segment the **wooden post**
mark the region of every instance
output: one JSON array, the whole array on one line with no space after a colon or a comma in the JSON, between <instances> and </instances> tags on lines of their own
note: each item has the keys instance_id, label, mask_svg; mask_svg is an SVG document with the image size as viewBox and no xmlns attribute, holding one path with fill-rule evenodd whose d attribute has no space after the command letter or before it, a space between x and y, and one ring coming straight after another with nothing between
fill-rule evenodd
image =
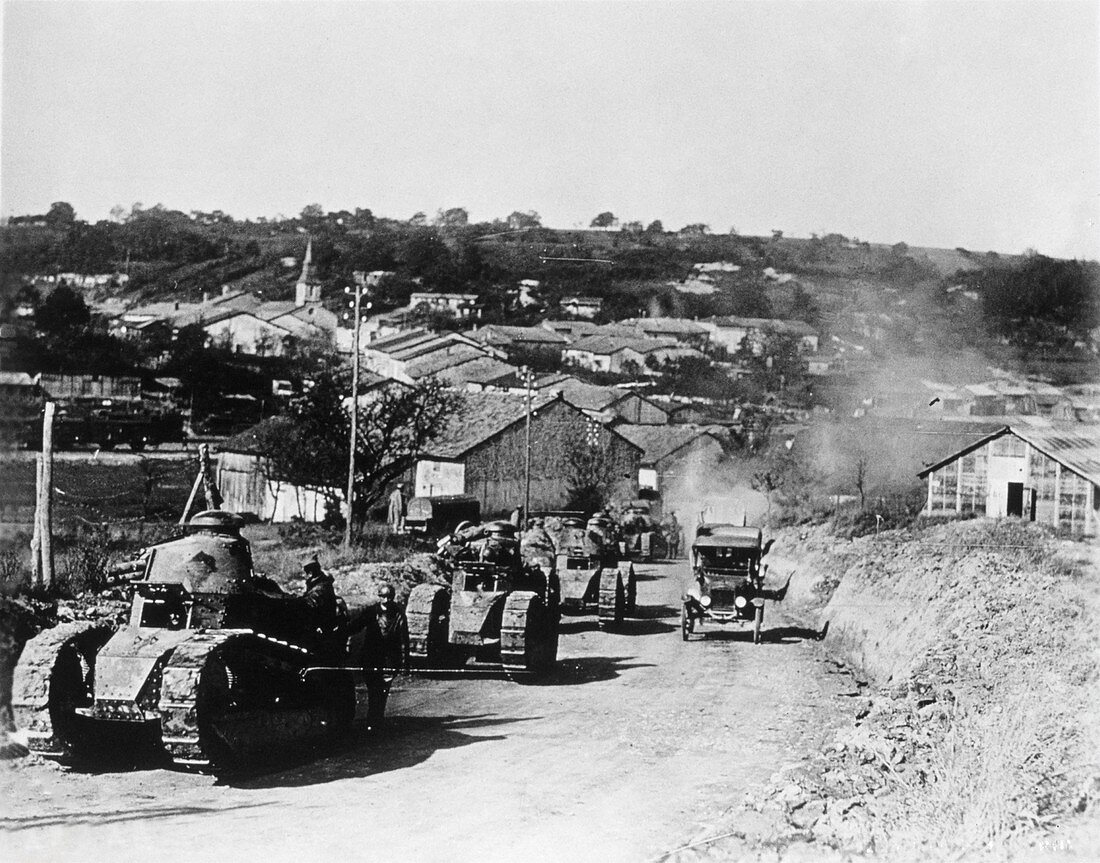
<instances>
[{"instance_id":1,"label":"wooden post","mask_svg":"<svg viewBox=\"0 0 1100 863\"><path fill-rule=\"evenodd\" d=\"M220 509L223 501L213 475L208 443L200 445L200 467L207 509L213 510Z\"/></svg>"},{"instance_id":2,"label":"wooden post","mask_svg":"<svg viewBox=\"0 0 1100 863\"><path fill-rule=\"evenodd\" d=\"M44 406L42 448L37 462L36 477L36 503L32 549L35 586L48 590L52 585L53 575L52 522L52 502L53 422L57 403L49 401Z\"/></svg>"},{"instance_id":3,"label":"wooden post","mask_svg":"<svg viewBox=\"0 0 1100 863\"><path fill-rule=\"evenodd\" d=\"M354 294L352 365L352 377L350 411L350 428L348 458L348 472L346 502L346 517L344 539L344 547L350 549L352 540L355 484L355 465L358 431L358 388L359 390L361 306L363 284L357 281Z\"/></svg>"},{"instance_id":4,"label":"wooden post","mask_svg":"<svg viewBox=\"0 0 1100 863\"><path fill-rule=\"evenodd\" d=\"M180 518L179 522L180 526L186 524L190 512L200 488L203 484L203 473L201 467L196 476L192 488Z\"/></svg>"}]
</instances>

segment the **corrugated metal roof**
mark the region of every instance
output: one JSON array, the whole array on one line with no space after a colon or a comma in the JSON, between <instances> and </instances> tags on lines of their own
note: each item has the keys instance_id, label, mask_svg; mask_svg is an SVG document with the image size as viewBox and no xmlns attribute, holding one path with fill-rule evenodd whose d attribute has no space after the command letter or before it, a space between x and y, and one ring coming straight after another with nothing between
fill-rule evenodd
<instances>
[{"instance_id":1,"label":"corrugated metal roof","mask_svg":"<svg viewBox=\"0 0 1100 863\"><path fill-rule=\"evenodd\" d=\"M1022 423L1006 426L995 432L986 436L919 472L918 476L922 478L948 464L1006 434L1013 434L1050 458L1096 485L1100 485L1100 426L1080 423L1068 424L1045 421L1045 424L1034 423Z\"/></svg>"},{"instance_id":2,"label":"corrugated metal roof","mask_svg":"<svg viewBox=\"0 0 1100 863\"><path fill-rule=\"evenodd\" d=\"M1100 486L1100 426L1083 424L1053 424L1046 428L1030 426L1011 426L1009 430L1041 452L1093 483Z\"/></svg>"}]
</instances>

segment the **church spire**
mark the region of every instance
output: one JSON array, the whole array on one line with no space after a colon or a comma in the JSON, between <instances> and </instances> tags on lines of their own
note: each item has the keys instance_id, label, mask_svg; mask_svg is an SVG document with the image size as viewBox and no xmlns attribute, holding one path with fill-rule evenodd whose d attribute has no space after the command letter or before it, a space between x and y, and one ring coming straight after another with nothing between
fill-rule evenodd
<instances>
[{"instance_id":1,"label":"church spire","mask_svg":"<svg viewBox=\"0 0 1100 863\"><path fill-rule=\"evenodd\" d=\"M320 286L317 280L314 266L312 260L312 238L309 236L303 262L302 271L296 286L296 305L301 306L308 302L318 302L320 298Z\"/></svg>"}]
</instances>

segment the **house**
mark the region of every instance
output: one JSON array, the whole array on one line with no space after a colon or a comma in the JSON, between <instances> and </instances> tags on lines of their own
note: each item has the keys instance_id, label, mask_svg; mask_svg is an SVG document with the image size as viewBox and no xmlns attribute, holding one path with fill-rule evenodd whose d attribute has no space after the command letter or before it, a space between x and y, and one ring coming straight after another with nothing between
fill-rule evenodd
<instances>
[{"instance_id":1,"label":"house","mask_svg":"<svg viewBox=\"0 0 1100 863\"><path fill-rule=\"evenodd\" d=\"M480 357L504 358L503 352L489 346L482 345L465 335L450 332L437 334L423 329L414 329L377 339L362 347L360 353L362 366L380 375L409 383L444 371Z\"/></svg>"},{"instance_id":2,"label":"house","mask_svg":"<svg viewBox=\"0 0 1100 863\"><path fill-rule=\"evenodd\" d=\"M593 371L620 374L658 374L657 366L664 363L689 357L703 358L701 352L693 348L686 347L673 339L653 339L641 337L611 336L599 333L580 339L566 347L563 356L565 362Z\"/></svg>"},{"instance_id":3,"label":"house","mask_svg":"<svg viewBox=\"0 0 1100 863\"><path fill-rule=\"evenodd\" d=\"M705 348L710 338L710 330L704 326L695 321L682 318L662 317L647 317L649 318L628 319L620 322L635 329L644 337L672 339L701 350Z\"/></svg>"},{"instance_id":4,"label":"house","mask_svg":"<svg viewBox=\"0 0 1100 863\"><path fill-rule=\"evenodd\" d=\"M496 389L498 381L517 377L520 371L517 367L493 357L479 355L459 364L451 366L436 373L435 378L452 387L473 392L477 392L489 389Z\"/></svg>"},{"instance_id":5,"label":"house","mask_svg":"<svg viewBox=\"0 0 1100 863\"><path fill-rule=\"evenodd\" d=\"M525 500L527 399L521 396L486 392L467 394L464 407L449 418L443 430L426 446L415 467L414 492L417 496L467 494L480 498L484 515L506 514ZM568 504L571 489L588 484L599 485L609 500L631 500L635 494L641 450L622 436L556 395L542 395L532 400L530 435L530 510L562 509Z\"/></svg>"},{"instance_id":6,"label":"house","mask_svg":"<svg viewBox=\"0 0 1100 863\"><path fill-rule=\"evenodd\" d=\"M410 309L423 307L430 311L449 313L458 318L463 319L481 317L481 308L478 304L478 295L469 293L453 293L415 292L410 295Z\"/></svg>"},{"instance_id":7,"label":"house","mask_svg":"<svg viewBox=\"0 0 1100 863\"><path fill-rule=\"evenodd\" d=\"M470 335L477 342L497 348L505 352L527 355L539 355L547 359L561 360L563 350L567 343L565 337L539 325L530 327L498 325L493 324L473 331Z\"/></svg>"},{"instance_id":8,"label":"house","mask_svg":"<svg viewBox=\"0 0 1100 863\"><path fill-rule=\"evenodd\" d=\"M596 297L570 296L561 298L559 305L562 312L580 318L591 319L596 317L602 309L602 300Z\"/></svg>"},{"instance_id":9,"label":"house","mask_svg":"<svg viewBox=\"0 0 1100 863\"><path fill-rule=\"evenodd\" d=\"M658 425L669 422L669 416L664 407L632 390L590 384L568 377L563 380L551 385L551 389L560 392L565 400L603 422L623 421L637 424Z\"/></svg>"},{"instance_id":10,"label":"house","mask_svg":"<svg viewBox=\"0 0 1100 863\"><path fill-rule=\"evenodd\" d=\"M695 478L712 475L724 453L721 436L722 430L715 426L702 426L681 424L665 425L641 425L621 424L615 430L643 450L639 470L639 489L653 492L666 499L671 491L680 496L690 493Z\"/></svg>"},{"instance_id":11,"label":"house","mask_svg":"<svg viewBox=\"0 0 1100 863\"><path fill-rule=\"evenodd\" d=\"M978 515L997 518L1013 517L1050 524L1078 535L1096 535L1100 517L1100 430L1088 426L1040 421L1015 423L985 436L919 472L918 476L927 481L927 496L924 512L930 516Z\"/></svg>"},{"instance_id":12,"label":"house","mask_svg":"<svg viewBox=\"0 0 1100 863\"><path fill-rule=\"evenodd\" d=\"M540 286L540 281L533 279L524 279L519 282L517 293L517 300L519 304L524 307L528 307L538 305L538 301L532 292L537 292Z\"/></svg>"},{"instance_id":13,"label":"house","mask_svg":"<svg viewBox=\"0 0 1100 863\"><path fill-rule=\"evenodd\" d=\"M542 322L541 326L564 337L569 344L581 338L592 335L599 331L600 327L593 322L585 320L547 320Z\"/></svg>"},{"instance_id":14,"label":"house","mask_svg":"<svg viewBox=\"0 0 1100 863\"><path fill-rule=\"evenodd\" d=\"M241 514L251 514L264 521L279 523L300 519L315 524L324 520L331 501L339 500L341 496L338 490L298 486L275 479L258 447L258 439L282 422L279 417L268 419L226 440L221 446L217 461L216 480L226 509Z\"/></svg>"},{"instance_id":15,"label":"house","mask_svg":"<svg viewBox=\"0 0 1100 863\"><path fill-rule=\"evenodd\" d=\"M283 356L295 341L309 332L301 328L306 325L295 325L288 322L277 324L265 320L252 312L233 309L228 309L203 319L200 325L207 337L207 344L224 348L234 353L258 356Z\"/></svg>"},{"instance_id":16,"label":"house","mask_svg":"<svg viewBox=\"0 0 1100 863\"><path fill-rule=\"evenodd\" d=\"M819 334L814 328L802 321L724 316L715 316L698 322L710 331L710 342L722 346L731 353L736 353L747 339L753 353L759 355L763 349L764 338L770 332L788 335L798 338L801 350L805 352L816 352L819 347Z\"/></svg>"}]
</instances>

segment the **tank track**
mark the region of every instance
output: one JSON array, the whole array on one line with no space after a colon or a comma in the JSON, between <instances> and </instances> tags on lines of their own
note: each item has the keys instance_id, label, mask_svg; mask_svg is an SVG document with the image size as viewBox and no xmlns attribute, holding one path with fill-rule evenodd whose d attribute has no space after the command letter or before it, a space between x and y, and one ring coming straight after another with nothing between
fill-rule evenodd
<instances>
[{"instance_id":1,"label":"tank track","mask_svg":"<svg viewBox=\"0 0 1100 863\"><path fill-rule=\"evenodd\" d=\"M615 568L607 568L601 573L599 589L598 610L598 625L602 628L607 628L621 623L624 617L626 601L625 591L619 570Z\"/></svg>"},{"instance_id":2,"label":"tank track","mask_svg":"<svg viewBox=\"0 0 1100 863\"><path fill-rule=\"evenodd\" d=\"M410 592L406 606L406 614L410 643L410 660L423 662L429 659L433 646L433 627L439 626L440 622L437 618L442 611L437 607L441 604L440 595L447 596L447 589L439 585L418 585Z\"/></svg>"},{"instance_id":3,"label":"tank track","mask_svg":"<svg viewBox=\"0 0 1100 863\"><path fill-rule=\"evenodd\" d=\"M521 679L548 671L556 660L557 644L557 627L538 595L528 591L514 591L506 598L501 625L500 656L504 671L511 677ZM541 637L547 640L542 645L529 643L531 639ZM529 647L534 647L537 652L533 655L529 654ZM545 632L539 633L539 628L546 628Z\"/></svg>"},{"instance_id":4,"label":"tank track","mask_svg":"<svg viewBox=\"0 0 1100 863\"><path fill-rule=\"evenodd\" d=\"M635 615L637 610L637 589L636 574L632 563L628 562L624 565L618 567L622 581L625 587L625 611L626 615L631 616Z\"/></svg>"},{"instance_id":5,"label":"tank track","mask_svg":"<svg viewBox=\"0 0 1100 863\"><path fill-rule=\"evenodd\" d=\"M50 708L50 689L51 677L63 649L70 645L81 653L83 663L90 667L94 662L94 654L108 639L115 630L114 625L100 621L82 621L62 624L43 631L26 643L14 672L12 695L13 712L16 726L26 731L29 749L50 757L60 757L68 752L67 742L55 727Z\"/></svg>"},{"instance_id":6,"label":"tank track","mask_svg":"<svg viewBox=\"0 0 1100 863\"><path fill-rule=\"evenodd\" d=\"M332 711L335 703L319 698L312 703L277 709L259 705L226 712L218 716L205 715L203 698L213 684L206 678L222 651L232 650L242 669L274 662L264 645L253 641L257 636L237 632L202 632L177 647L163 669L161 689L157 707L161 717L162 745L177 767L213 771L235 768L251 760L307 741L318 740L339 730ZM226 681L231 691L236 681L232 671L226 671ZM354 715L354 692L351 688L351 714L342 719L349 724ZM291 666L279 671L293 674L298 670ZM301 649L284 644L287 649Z\"/></svg>"}]
</instances>

